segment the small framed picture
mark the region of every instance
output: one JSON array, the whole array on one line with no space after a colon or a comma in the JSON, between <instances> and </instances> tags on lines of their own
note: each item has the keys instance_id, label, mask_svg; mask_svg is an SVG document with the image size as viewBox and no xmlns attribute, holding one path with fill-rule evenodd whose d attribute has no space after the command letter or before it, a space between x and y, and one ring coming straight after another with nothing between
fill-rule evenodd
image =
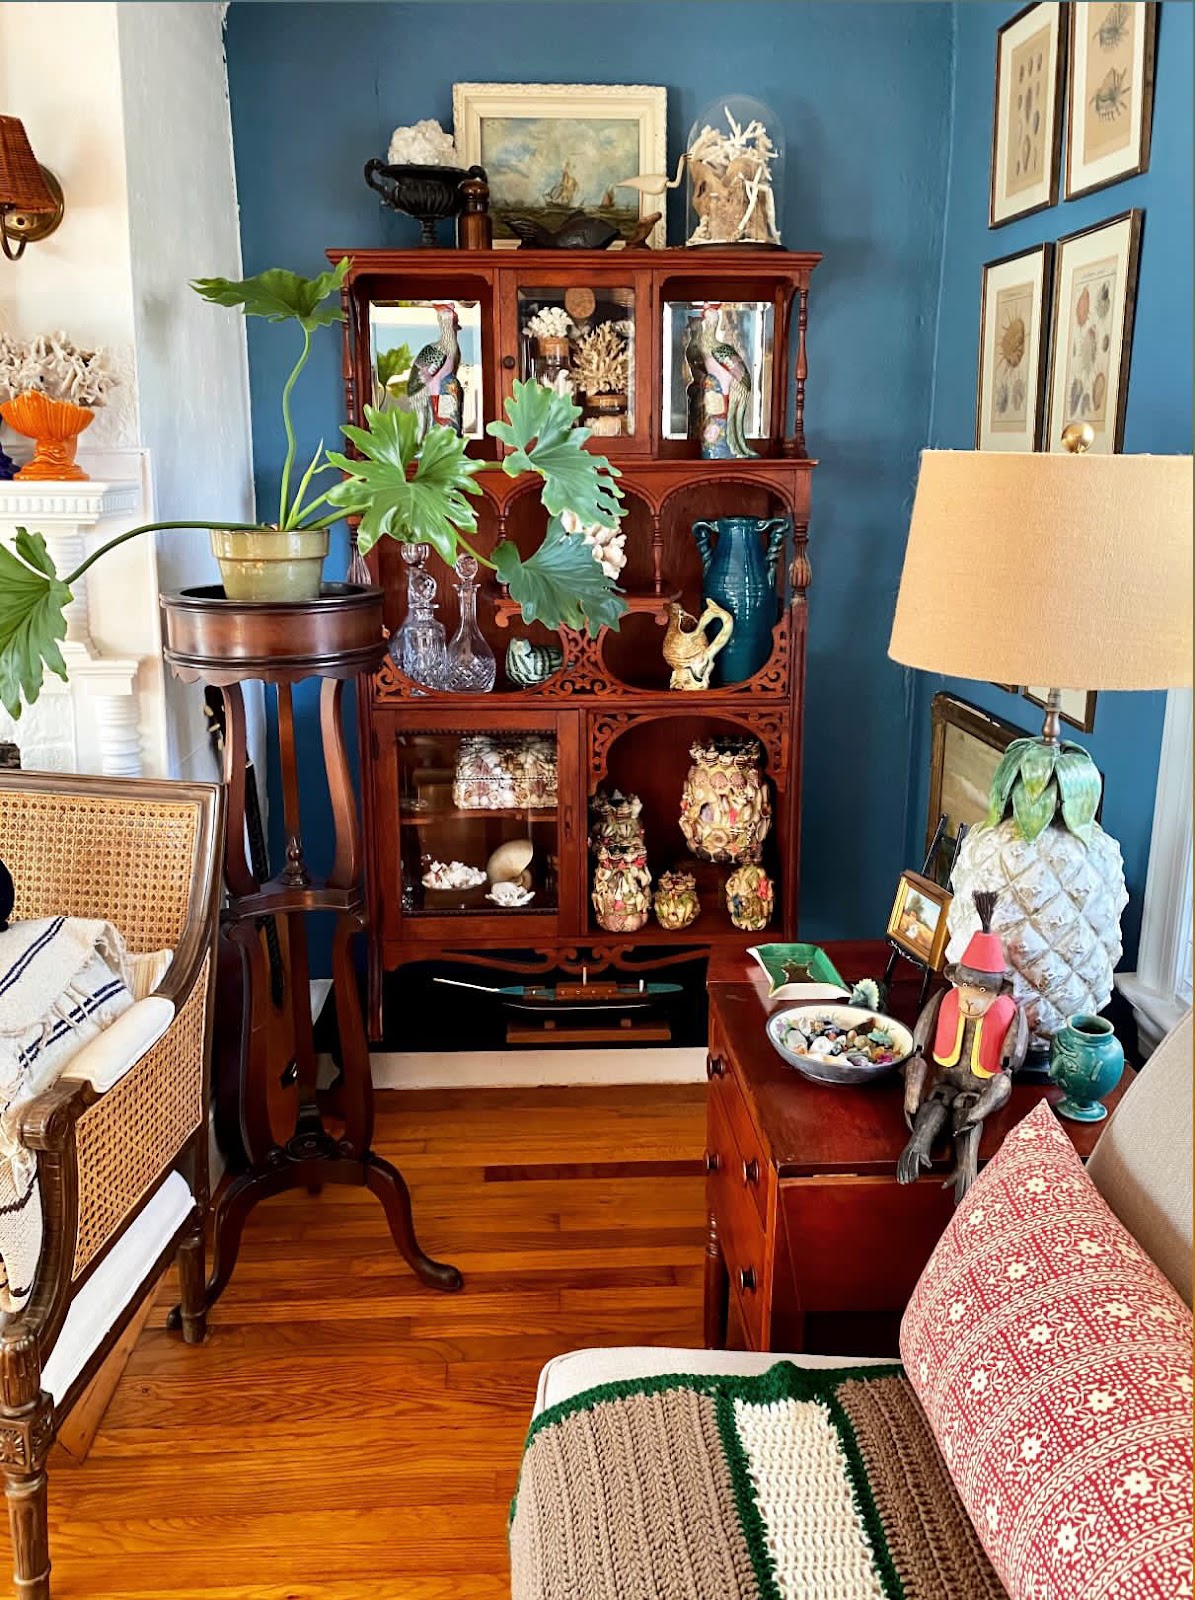
<instances>
[{"instance_id":1,"label":"small framed picture","mask_svg":"<svg viewBox=\"0 0 1195 1600\"><path fill-rule=\"evenodd\" d=\"M1147 170L1149 163L1157 19L1157 5L1139 0L1079 0L1070 7L1069 121L1066 148L1065 194L1067 201Z\"/></svg>"},{"instance_id":2,"label":"small framed picture","mask_svg":"<svg viewBox=\"0 0 1195 1600\"><path fill-rule=\"evenodd\" d=\"M887 928L887 938L913 961L933 972L941 972L948 937L947 914L952 897L948 891L917 872L906 871L901 874Z\"/></svg>"},{"instance_id":3,"label":"small framed picture","mask_svg":"<svg viewBox=\"0 0 1195 1600\"><path fill-rule=\"evenodd\" d=\"M1092 732L1094 725L1097 696L1096 691L1062 690L1059 711L1061 720L1082 732ZM1034 705L1046 709L1049 691L1046 687L1024 687L1022 691L1023 697Z\"/></svg>"},{"instance_id":4,"label":"small framed picture","mask_svg":"<svg viewBox=\"0 0 1195 1600\"><path fill-rule=\"evenodd\" d=\"M982 274L975 448L979 449L1029 452L1039 448L1044 407L1047 345L1045 331L1052 274L1053 246L1045 243L1029 251L986 263Z\"/></svg>"},{"instance_id":5,"label":"small framed picture","mask_svg":"<svg viewBox=\"0 0 1195 1600\"><path fill-rule=\"evenodd\" d=\"M1093 453L1115 453L1122 448L1143 212L1135 209L1058 241L1055 262L1048 414L1045 449L1063 451L1062 432L1071 422L1087 422L1094 431Z\"/></svg>"},{"instance_id":6,"label":"small framed picture","mask_svg":"<svg viewBox=\"0 0 1195 1600\"><path fill-rule=\"evenodd\" d=\"M997 40L990 190L989 226L994 227L1055 204L1058 198L1063 80L1066 51L1065 4L1044 0L1024 8L998 30Z\"/></svg>"}]
</instances>

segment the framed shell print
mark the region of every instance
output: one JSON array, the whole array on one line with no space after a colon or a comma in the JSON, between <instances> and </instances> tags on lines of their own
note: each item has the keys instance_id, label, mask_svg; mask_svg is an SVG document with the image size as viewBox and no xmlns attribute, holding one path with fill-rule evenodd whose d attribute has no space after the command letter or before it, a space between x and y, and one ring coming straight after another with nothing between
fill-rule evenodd
<instances>
[{"instance_id":1,"label":"framed shell print","mask_svg":"<svg viewBox=\"0 0 1195 1600\"><path fill-rule=\"evenodd\" d=\"M1065 196L1068 200L1148 170L1153 102L1157 5L1136 0L1083 0L1071 5L1068 132L1066 148Z\"/></svg>"},{"instance_id":2,"label":"framed shell print","mask_svg":"<svg viewBox=\"0 0 1195 1600\"><path fill-rule=\"evenodd\" d=\"M1067 41L1065 5L1052 0L1027 6L997 31L989 225L994 227L1056 203L1058 196L1063 80Z\"/></svg>"},{"instance_id":3,"label":"framed shell print","mask_svg":"<svg viewBox=\"0 0 1195 1600\"><path fill-rule=\"evenodd\" d=\"M1039 447L1044 406L1047 349L1046 325L1051 284L1053 245L1044 244L1026 252L986 263L982 275L975 448L979 449L1029 452Z\"/></svg>"},{"instance_id":4,"label":"framed shell print","mask_svg":"<svg viewBox=\"0 0 1195 1600\"><path fill-rule=\"evenodd\" d=\"M1061 690L1060 695L1059 715L1062 720L1082 732L1091 732L1094 726L1097 692L1090 690ZM1049 691L1046 687L1025 687L1021 691L1025 699L1044 710L1047 706Z\"/></svg>"},{"instance_id":5,"label":"framed shell print","mask_svg":"<svg viewBox=\"0 0 1195 1600\"><path fill-rule=\"evenodd\" d=\"M1061 452L1063 429L1072 422L1088 422L1094 431L1093 453L1114 453L1122 447L1143 212L1134 210L1057 241L1055 262L1048 414L1045 449Z\"/></svg>"}]
</instances>

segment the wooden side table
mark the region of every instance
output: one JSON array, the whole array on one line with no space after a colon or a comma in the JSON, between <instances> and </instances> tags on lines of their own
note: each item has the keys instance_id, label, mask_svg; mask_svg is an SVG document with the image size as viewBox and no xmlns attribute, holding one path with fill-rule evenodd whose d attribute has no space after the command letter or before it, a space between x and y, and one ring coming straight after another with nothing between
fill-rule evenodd
<instances>
[{"instance_id":1,"label":"wooden side table","mask_svg":"<svg viewBox=\"0 0 1195 1600\"><path fill-rule=\"evenodd\" d=\"M232 1275L246 1218L260 1200L297 1186L315 1193L327 1182L366 1186L382 1204L398 1251L424 1283L446 1291L462 1287L458 1269L429 1259L416 1242L408 1189L400 1172L372 1150L374 1089L352 954L352 936L366 925L358 818L343 728L342 699L345 682L376 669L384 652L381 590L336 583L311 603L232 604L216 586L161 597L166 636L165 660L183 681L203 680L222 689L226 718L224 777L230 799L224 872L228 896L220 933L240 954L244 994L235 1096L241 1146L240 1169L217 1203L207 1305L213 1305ZM246 854L246 721L242 684L252 679L275 685L287 861L278 875L262 883L255 875ZM326 878L315 878L304 861L293 699L293 684L308 677L320 678L320 723L324 763L334 821L334 860ZM343 1131L329 1131L320 1110L311 1010L306 916L320 910L335 916L332 963L342 1067L336 1105ZM298 1110L291 1136L280 1144L270 1126L269 1091L281 1068L293 1070ZM272 917L278 925L286 960L284 990L280 1007L272 994L262 924Z\"/></svg>"},{"instance_id":2,"label":"wooden side table","mask_svg":"<svg viewBox=\"0 0 1195 1600\"><path fill-rule=\"evenodd\" d=\"M894 1356L901 1313L953 1209L953 1195L941 1186L951 1163L946 1154L915 1184L903 1188L895 1180L896 1161L907 1139L900 1077L868 1088L816 1085L783 1064L765 1036L768 1013L789 1002L767 1000L767 981L749 956L727 949L711 956L707 1165L708 1238L705 1283L705 1340L706 1346ZM1018 1083L1002 1113L986 1122L979 1161L990 1160L1008 1131L1042 1098L1057 1100L1061 1092L1047 1085ZM876 941L826 944L827 951L848 982L883 971L888 947ZM915 1020L920 984L916 976L893 983L888 1009L909 1025ZM1081 1156L1090 1155L1102 1125L1065 1124ZM1115 1104L1133 1076L1129 1071L1109 1105Z\"/></svg>"}]
</instances>

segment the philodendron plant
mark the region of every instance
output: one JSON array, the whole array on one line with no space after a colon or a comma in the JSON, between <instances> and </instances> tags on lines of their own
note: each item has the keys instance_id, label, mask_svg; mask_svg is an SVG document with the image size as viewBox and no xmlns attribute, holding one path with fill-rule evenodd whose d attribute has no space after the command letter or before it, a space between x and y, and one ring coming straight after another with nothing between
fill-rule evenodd
<instances>
[{"instance_id":1,"label":"philodendron plant","mask_svg":"<svg viewBox=\"0 0 1195 1600\"><path fill-rule=\"evenodd\" d=\"M357 545L365 553L382 537L430 544L450 565L463 550L496 573L529 621L580 628L616 627L626 606L613 582L622 561L616 530L622 511L617 471L607 459L584 449L590 430L576 426L581 411L566 398L531 382L518 384L505 406L506 421L489 423L488 431L509 448L500 465L509 476L532 471L542 479L541 499L549 517L545 539L527 559L507 540L486 557L468 542L478 523L469 498L481 493L473 478L485 463L467 457L465 442L450 427L433 426L421 438L419 418L409 410L364 408L365 426L341 428L360 458L318 448L302 476L295 481L297 450L290 405L292 390L307 361L314 329L342 320L342 309L324 303L339 290L351 263L344 258L334 270L310 279L276 268L238 283L223 279L196 280L191 286L207 300L276 322L294 322L303 334L302 350L282 390L282 413L287 442L276 527L283 531L324 528L347 516L358 518ZM58 644L66 635L65 609L72 599L72 587L106 552L141 534L177 528L250 530L261 525L229 522L216 515L142 525L112 539L65 576L57 573L42 534L20 527L11 547L0 544L0 701L14 718L38 697L47 668L65 681L68 672ZM315 478L336 468L345 476L316 496L311 493Z\"/></svg>"}]
</instances>

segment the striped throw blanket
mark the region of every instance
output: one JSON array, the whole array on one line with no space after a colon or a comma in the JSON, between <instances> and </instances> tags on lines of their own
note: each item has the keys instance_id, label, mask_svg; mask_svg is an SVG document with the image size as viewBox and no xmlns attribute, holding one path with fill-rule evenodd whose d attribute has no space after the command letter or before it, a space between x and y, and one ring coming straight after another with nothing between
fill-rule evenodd
<instances>
[{"instance_id":1,"label":"striped throw blanket","mask_svg":"<svg viewBox=\"0 0 1195 1600\"><path fill-rule=\"evenodd\" d=\"M1007 1600L954 1489L913 1392L899 1366L808 1371L783 1362L757 1378L671 1376L610 1385L589 1391L535 1418L524 1456L510 1533L514 1600Z\"/></svg>"}]
</instances>

